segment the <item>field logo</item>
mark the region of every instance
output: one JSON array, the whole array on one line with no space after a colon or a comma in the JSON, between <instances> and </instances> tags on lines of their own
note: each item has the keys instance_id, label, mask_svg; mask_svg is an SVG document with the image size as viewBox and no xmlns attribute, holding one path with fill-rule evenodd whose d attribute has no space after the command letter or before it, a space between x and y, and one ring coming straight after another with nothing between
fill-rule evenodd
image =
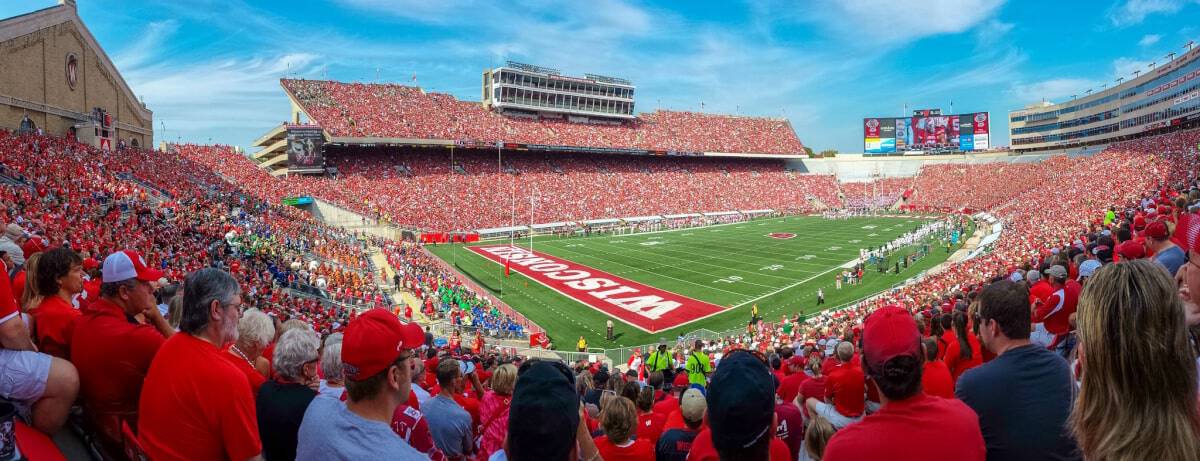
<instances>
[{"instance_id":1,"label":"field logo","mask_svg":"<svg viewBox=\"0 0 1200 461\"><path fill-rule=\"evenodd\" d=\"M631 281L603 271L549 255L506 245L468 247L470 250L498 264L511 265L511 270L518 272L565 296L606 314L648 333L674 328L725 311L724 307Z\"/></svg>"},{"instance_id":2,"label":"field logo","mask_svg":"<svg viewBox=\"0 0 1200 461\"><path fill-rule=\"evenodd\" d=\"M781 233L775 232L777 233L771 233L767 234L769 237L777 239L790 239L796 237L796 234L792 233Z\"/></svg>"}]
</instances>

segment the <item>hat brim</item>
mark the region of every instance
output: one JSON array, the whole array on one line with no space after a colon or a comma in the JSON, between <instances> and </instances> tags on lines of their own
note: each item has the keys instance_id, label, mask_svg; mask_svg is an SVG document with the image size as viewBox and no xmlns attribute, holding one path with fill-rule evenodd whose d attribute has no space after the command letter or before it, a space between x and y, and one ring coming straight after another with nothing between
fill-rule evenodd
<instances>
[{"instance_id":1,"label":"hat brim","mask_svg":"<svg viewBox=\"0 0 1200 461\"><path fill-rule=\"evenodd\" d=\"M136 279L147 282L156 282L163 277L164 273L159 270L147 268L137 271Z\"/></svg>"},{"instance_id":2,"label":"hat brim","mask_svg":"<svg viewBox=\"0 0 1200 461\"><path fill-rule=\"evenodd\" d=\"M425 335L423 330L416 322L411 322L404 325L402 329L402 338L401 349L408 350L415 349L423 345L425 340Z\"/></svg>"}]
</instances>

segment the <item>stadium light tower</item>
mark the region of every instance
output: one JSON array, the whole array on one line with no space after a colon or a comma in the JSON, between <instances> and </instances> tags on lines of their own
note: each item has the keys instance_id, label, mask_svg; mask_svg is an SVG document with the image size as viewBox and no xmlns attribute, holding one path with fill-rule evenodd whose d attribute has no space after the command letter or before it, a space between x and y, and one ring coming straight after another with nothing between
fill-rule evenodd
<instances>
[{"instance_id":1,"label":"stadium light tower","mask_svg":"<svg viewBox=\"0 0 1200 461\"><path fill-rule=\"evenodd\" d=\"M1123 82L1124 78L1125 77L1119 77L1114 81L1116 82L1118 86Z\"/></svg>"},{"instance_id":2,"label":"stadium light tower","mask_svg":"<svg viewBox=\"0 0 1200 461\"><path fill-rule=\"evenodd\" d=\"M1190 40L1183 46L1190 52L1195 43L1194 40Z\"/></svg>"},{"instance_id":3,"label":"stadium light tower","mask_svg":"<svg viewBox=\"0 0 1200 461\"><path fill-rule=\"evenodd\" d=\"M1166 57L1168 61L1173 61L1173 60L1176 55L1176 53L1172 51L1165 56Z\"/></svg>"},{"instance_id":4,"label":"stadium light tower","mask_svg":"<svg viewBox=\"0 0 1200 461\"><path fill-rule=\"evenodd\" d=\"M1140 74L1142 72L1139 70L1134 70L1133 72L1135 80Z\"/></svg>"}]
</instances>

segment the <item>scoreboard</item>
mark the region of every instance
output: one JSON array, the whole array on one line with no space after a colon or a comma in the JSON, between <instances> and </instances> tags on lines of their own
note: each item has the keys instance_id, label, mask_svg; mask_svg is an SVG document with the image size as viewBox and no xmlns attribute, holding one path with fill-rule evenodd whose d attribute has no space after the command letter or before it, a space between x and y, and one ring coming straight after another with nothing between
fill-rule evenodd
<instances>
[{"instance_id":1,"label":"scoreboard","mask_svg":"<svg viewBox=\"0 0 1200 461\"><path fill-rule=\"evenodd\" d=\"M957 151L968 152L988 149L990 145L990 121L989 113L985 112L951 115L941 115L939 110L914 111L913 117L902 117L866 118L863 123L864 135L864 153L869 154L881 154L897 152L934 150L939 151Z\"/></svg>"}]
</instances>

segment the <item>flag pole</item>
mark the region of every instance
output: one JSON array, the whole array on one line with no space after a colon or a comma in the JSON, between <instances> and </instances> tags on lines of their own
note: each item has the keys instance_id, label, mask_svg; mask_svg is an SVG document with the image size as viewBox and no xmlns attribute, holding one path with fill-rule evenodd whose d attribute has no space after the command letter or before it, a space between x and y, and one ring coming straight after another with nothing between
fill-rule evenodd
<instances>
[{"instance_id":1,"label":"flag pole","mask_svg":"<svg viewBox=\"0 0 1200 461\"><path fill-rule=\"evenodd\" d=\"M529 237L529 250L532 255L533 251L533 234L534 214L535 200L536 190L532 191L530 196L531 208L529 230L530 228Z\"/></svg>"},{"instance_id":2,"label":"flag pole","mask_svg":"<svg viewBox=\"0 0 1200 461\"><path fill-rule=\"evenodd\" d=\"M502 179L503 170L502 165L501 148L501 144L497 141L497 151L498 173L498 179ZM505 271L504 269L505 274L502 276L498 276L500 284L500 296L503 297L504 285L504 280L507 276L507 270L508 266L507 261L508 256L506 256ZM511 236L511 229L510 234Z\"/></svg>"}]
</instances>

